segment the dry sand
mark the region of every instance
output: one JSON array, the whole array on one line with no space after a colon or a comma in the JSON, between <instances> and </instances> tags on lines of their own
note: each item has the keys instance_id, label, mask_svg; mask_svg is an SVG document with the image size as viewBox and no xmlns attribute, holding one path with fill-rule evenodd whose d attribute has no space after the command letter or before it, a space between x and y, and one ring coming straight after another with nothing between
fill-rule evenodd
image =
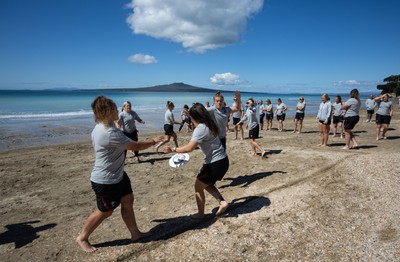
<instances>
[{"instance_id":1,"label":"dry sand","mask_svg":"<svg viewBox=\"0 0 400 262\"><path fill-rule=\"evenodd\" d=\"M142 231L152 231L152 236L137 243L130 243L129 234L119 214L119 209L92 234L91 241L98 249L94 254L87 254L79 249L74 241L87 217L96 208L94 194L91 189L89 179L94 159L93 151L90 143L62 145L5 152L0 154L1 193L0 206L1 214L0 261L190 261L251 261L302 260L335 261L339 260L394 261L400 259L400 214L399 112L397 108L386 140L375 141L375 123L365 123L365 111L355 129L360 148L343 151L344 139L329 138L329 147L318 149L318 125L310 115L305 121L304 134L292 134L293 119L286 119L284 126L287 132L263 131L257 141L269 151L268 158L252 157L248 141L233 140L233 132L228 134L228 152L230 159L230 168L224 180L217 184L231 205L226 215L217 219L211 216L203 221L193 221L188 216L196 212L193 184L202 162L201 150L192 151L190 164L178 169L169 168L168 160L171 155L156 154L154 148L143 151L142 163L134 163L131 158L127 159L125 169L131 179L135 197L134 206L139 226ZM215 212L218 204L210 195L206 195L208 213ZM180 132L178 136L181 146L189 140L191 134ZM151 136L139 135L143 141Z\"/></svg>"}]
</instances>

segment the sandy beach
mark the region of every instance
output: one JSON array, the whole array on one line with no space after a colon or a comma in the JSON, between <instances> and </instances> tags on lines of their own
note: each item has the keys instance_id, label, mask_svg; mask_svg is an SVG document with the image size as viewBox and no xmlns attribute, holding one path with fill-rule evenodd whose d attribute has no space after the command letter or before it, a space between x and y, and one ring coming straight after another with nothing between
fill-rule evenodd
<instances>
[{"instance_id":1,"label":"sandy beach","mask_svg":"<svg viewBox=\"0 0 400 262\"><path fill-rule=\"evenodd\" d=\"M168 161L172 154L156 154L154 147L142 152L142 163L135 163L129 153L125 169L131 179L135 197L134 207L139 228L143 231L151 231L152 235L135 243L129 242L129 233L119 215L120 208L92 234L91 241L98 249L94 254L87 254L78 248L75 239L87 217L96 208L95 197L89 181L94 159L93 149L90 142L22 149L0 153L1 197L0 261L233 261L339 261L397 261L400 256L400 149L400 111L396 104L387 140L375 140L375 123L365 123L366 112L362 111L360 121L354 129L360 147L350 150L343 150L344 139L330 137L326 148L318 148L319 132L315 116L307 116L304 122L303 134L292 134L293 118L287 118L284 124L285 132L278 132L276 119L272 131L260 131L261 138L257 140L268 152L268 158L252 157L248 140L234 140L233 132L228 133L227 142L230 168L224 180L217 184L230 205L226 215L217 219L211 213L216 211L218 204L211 196L206 194L206 211L209 215L204 221L190 220L189 215L197 211L193 188L195 177L202 163L203 154L199 149L190 153L191 161L182 168L174 169L169 166ZM179 145L189 142L191 134L181 131L178 135ZM140 140L152 139L153 135L139 135Z\"/></svg>"}]
</instances>

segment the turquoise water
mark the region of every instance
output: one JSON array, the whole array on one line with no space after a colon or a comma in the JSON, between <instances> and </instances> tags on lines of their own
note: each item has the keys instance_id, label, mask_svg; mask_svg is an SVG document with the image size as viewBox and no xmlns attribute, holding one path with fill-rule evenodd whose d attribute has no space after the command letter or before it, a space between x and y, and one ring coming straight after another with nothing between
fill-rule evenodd
<instances>
[{"instance_id":1,"label":"turquoise water","mask_svg":"<svg viewBox=\"0 0 400 262\"><path fill-rule=\"evenodd\" d=\"M104 95L114 100L119 107L127 100L131 101L133 108L146 123L145 125L137 124L140 133L159 132L163 130L163 121L166 101L173 101L175 105L174 115L178 120L184 103L190 105L194 102L204 103L208 101L212 104L214 93L197 93L137 92L101 91L92 90L88 91L34 91L24 90L12 91L0 90L0 151L12 149L69 142L86 141L90 139L90 133L95 123L93 117L90 105L93 99L99 95ZM269 98L275 106L277 98L281 98L289 108L288 117L294 116L294 109L301 95L297 94L242 93L242 99L253 98L257 100ZM320 94L304 94L307 105L306 115L316 115L320 101ZM233 101L234 93L224 93L226 104L231 105ZM346 100L347 96L341 96Z\"/></svg>"}]
</instances>

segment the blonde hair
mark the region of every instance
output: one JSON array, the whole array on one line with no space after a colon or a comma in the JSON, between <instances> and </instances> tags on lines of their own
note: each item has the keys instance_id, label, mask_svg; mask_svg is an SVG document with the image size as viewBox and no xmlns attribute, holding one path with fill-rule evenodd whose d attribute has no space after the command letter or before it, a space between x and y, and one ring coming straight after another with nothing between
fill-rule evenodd
<instances>
[{"instance_id":1,"label":"blonde hair","mask_svg":"<svg viewBox=\"0 0 400 262\"><path fill-rule=\"evenodd\" d=\"M130 105L131 107L131 102L129 101L125 101L123 104L121 111L123 111L127 105Z\"/></svg>"}]
</instances>

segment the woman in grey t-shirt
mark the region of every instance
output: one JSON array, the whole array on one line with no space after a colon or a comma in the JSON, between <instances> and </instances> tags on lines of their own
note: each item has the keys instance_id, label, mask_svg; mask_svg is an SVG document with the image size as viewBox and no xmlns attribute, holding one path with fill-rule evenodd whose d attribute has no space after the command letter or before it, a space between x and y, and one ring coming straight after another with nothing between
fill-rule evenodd
<instances>
[{"instance_id":1,"label":"woman in grey t-shirt","mask_svg":"<svg viewBox=\"0 0 400 262\"><path fill-rule=\"evenodd\" d=\"M382 130L382 138L387 140L386 133L390 124L391 118L393 114L393 108L392 103L389 99L388 94L384 94L379 96L374 100L378 103L378 109L376 113L376 125L377 123L376 132L376 140L379 140L380 133Z\"/></svg>"},{"instance_id":2,"label":"woman in grey t-shirt","mask_svg":"<svg viewBox=\"0 0 400 262\"><path fill-rule=\"evenodd\" d=\"M354 148L358 146L358 144L352 131L352 130L359 121L359 111L361 106L361 102L359 98L359 92L357 89L353 89L350 93L350 99L349 99L342 105L342 109L347 111L345 112L344 118L345 140L346 145L342 148L345 149L349 149ZM351 146L350 144L352 141L353 145Z\"/></svg>"},{"instance_id":3,"label":"woman in grey t-shirt","mask_svg":"<svg viewBox=\"0 0 400 262\"><path fill-rule=\"evenodd\" d=\"M204 189L208 192L219 202L220 206L216 213L216 216L222 215L228 207L228 203L223 197L218 189L215 185L216 181L222 179L229 168L229 160L226 151L221 142L218 135L218 128L207 109L201 103L195 103L188 112L195 127L190 142L183 146L174 148L166 147L164 150L165 153L177 152L178 153L187 153L195 150L198 145L204 154L204 163L197 176L195 183L195 195L198 209L198 213L191 216L192 218L199 219L203 218L205 215L205 200Z\"/></svg>"}]
</instances>

